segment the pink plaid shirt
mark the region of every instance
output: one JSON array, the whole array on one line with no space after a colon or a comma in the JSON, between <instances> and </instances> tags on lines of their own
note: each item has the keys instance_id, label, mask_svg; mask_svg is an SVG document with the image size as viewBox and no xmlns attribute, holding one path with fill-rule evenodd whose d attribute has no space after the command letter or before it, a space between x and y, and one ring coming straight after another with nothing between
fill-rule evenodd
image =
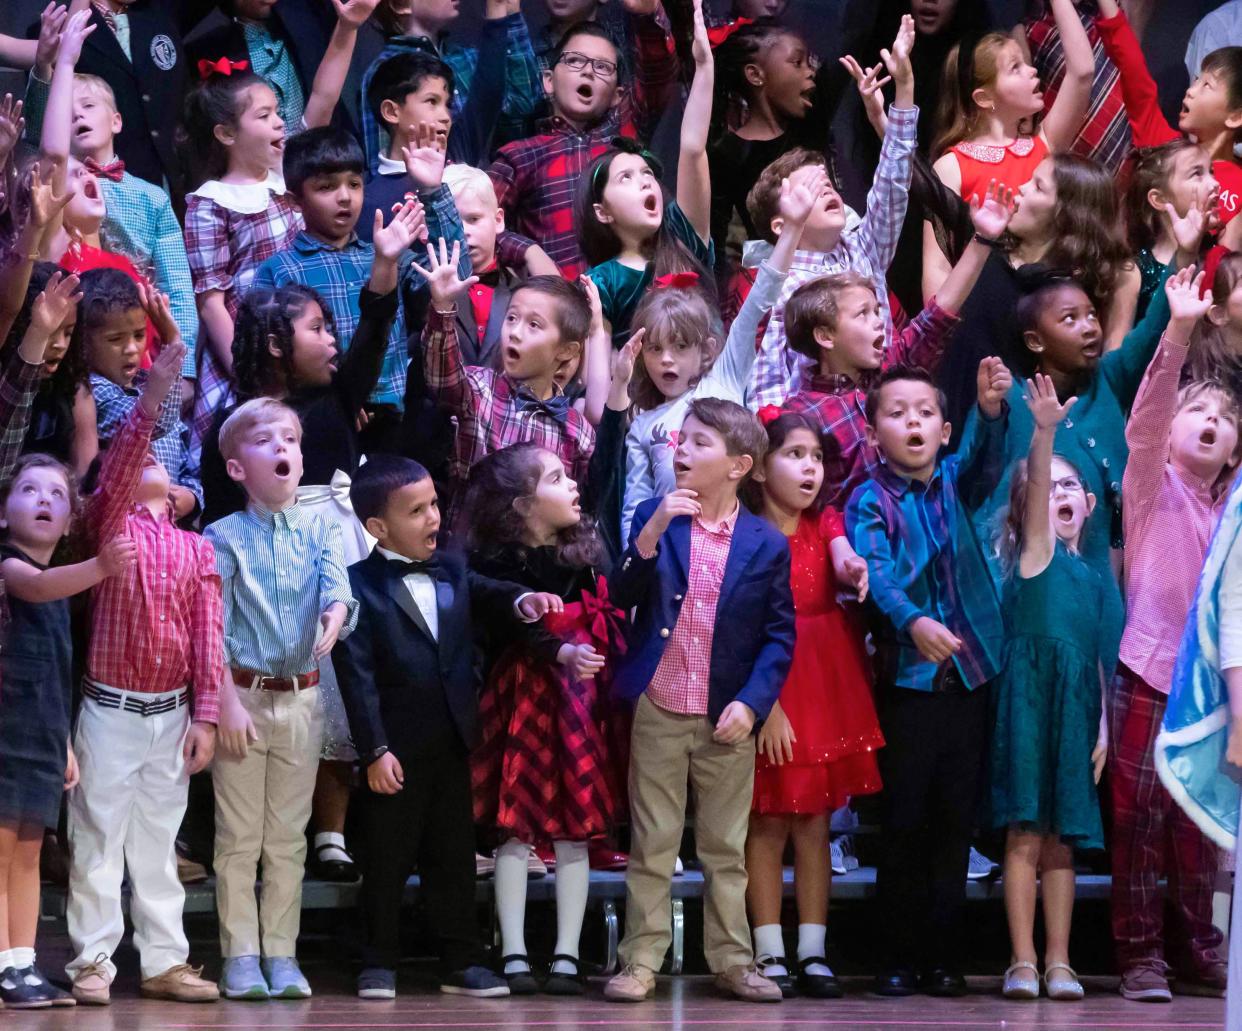
<instances>
[{"instance_id":1,"label":"pink plaid shirt","mask_svg":"<svg viewBox=\"0 0 1242 1031\"><path fill-rule=\"evenodd\" d=\"M86 519L93 549L123 533L137 543L138 561L122 574L103 580L92 592L90 645L87 660L87 677L118 690L155 694L191 686L194 720L215 723L218 717L218 693L223 674L223 628L222 591L212 545L199 535L178 529L167 515L154 517L148 508L131 501L142 474L155 422L136 405L102 457L98 490L89 500Z\"/></svg>"},{"instance_id":2,"label":"pink plaid shirt","mask_svg":"<svg viewBox=\"0 0 1242 1031\"><path fill-rule=\"evenodd\" d=\"M717 524L709 526L697 518L692 521L689 572L686 595L674 627L647 692L652 702L664 710L685 715L706 715L708 710L710 665L718 600L739 510L736 506L732 514Z\"/></svg>"}]
</instances>

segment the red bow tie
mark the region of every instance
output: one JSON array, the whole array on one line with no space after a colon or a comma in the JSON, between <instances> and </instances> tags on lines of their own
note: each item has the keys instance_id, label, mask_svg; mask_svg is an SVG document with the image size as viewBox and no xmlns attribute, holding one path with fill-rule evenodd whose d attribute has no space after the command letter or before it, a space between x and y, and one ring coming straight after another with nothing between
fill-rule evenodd
<instances>
[{"instance_id":1,"label":"red bow tie","mask_svg":"<svg viewBox=\"0 0 1242 1031\"><path fill-rule=\"evenodd\" d=\"M84 167L97 177L103 177L118 183L122 180L125 168L124 160L116 159L103 166L89 157L83 161Z\"/></svg>"}]
</instances>

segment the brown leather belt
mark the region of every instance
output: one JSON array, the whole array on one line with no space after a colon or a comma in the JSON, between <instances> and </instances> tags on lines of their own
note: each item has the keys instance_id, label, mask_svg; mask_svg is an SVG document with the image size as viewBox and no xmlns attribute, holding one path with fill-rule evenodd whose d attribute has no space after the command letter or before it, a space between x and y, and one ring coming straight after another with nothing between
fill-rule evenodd
<instances>
[{"instance_id":1,"label":"brown leather belt","mask_svg":"<svg viewBox=\"0 0 1242 1031\"><path fill-rule=\"evenodd\" d=\"M316 686L319 682L319 671L316 669L309 672L291 677L280 677L266 676L254 671L237 668L230 668L234 684L239 687L280 692L296 692Z\"/></svg>"}]
</instances>

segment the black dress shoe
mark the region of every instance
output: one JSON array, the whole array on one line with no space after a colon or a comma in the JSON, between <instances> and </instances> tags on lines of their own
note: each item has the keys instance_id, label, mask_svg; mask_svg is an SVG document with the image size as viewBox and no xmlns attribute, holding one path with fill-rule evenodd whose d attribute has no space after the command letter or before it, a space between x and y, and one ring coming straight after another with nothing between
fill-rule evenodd
<instances>
[{"instance_id":1,"label":"black dress shoe","mask_svg":"<svg viewBox=\"0 0 1242 1031\"><path fill-rule=\"evenodd\" d=\"M809 957L799 961L798 968L797 984L799 992L806 997L820 999L838 999L843 997L844 992L836 976L832 974L825 975L808 973L807 968L813 965L827 966L826 957Z\"/></svg>"},{"instance_id":2,"label":"black dress shoe","mask_svg":"<svg viewBox=\"0 0 1242 1031\"><path fill-rule=\"evenodd\" d=\"M315 855L308 864L309 879L337 883L354 883L360 880L360 875L351 855L349 861L321 858L326 850L338 849L349 857L350 853L336 845L329 843L325 843L316 847Z\"/></svg>"},{"instance_id":3,"label":"black dress shoe","mask_svg":"<svg viewBox=\"0 0 1242 1031\"><path fill-rule=\"evenodd\" d=\"M779 987L784 999L796 998L798 993L795 979L788 971L788 967L784 957L774 957L766 954L756 959L756 968L761 975ZM775 967L783 967L787 970L785 974L776 974L770 971Z\"/></svg>"},{"instance_id":4,"label":"black dress shoe","mask_svg":"<svg viewBox=\"0 0 1242 1031\"><path fill-rule=\"evenodd\" d=\"M966 981L961 974L946 968L936 967L927 972L920 978L919 989L925 994L936 997L955 998L965 996L968 992Z\"/></svg>"},{"instance_id":5,"label":"black dress shoe","mask_svg":"<svg viewBox=\"0 0 1242 1031\"><path fill-rule=\"evenodd\" d=\"M501 976L507 983L511 995L536 995L539 990L539 984L529 963L528 956L521 954L513 954L502 957L500 964ZM503 973L505 967L512 961L521 961L527 964L527 970L511 973Z\"/></svg>"},{"instance_id":6,"label":"black dress shoe","mask_svg":"<svg viewBox=\"0 0 1242 1031\"><path fill-rule=\"evenodd\" d=\"M566 954L554 954L553 959L553 967L557 961L571 962L574 966L574 973L562 973L550 968L541 990L546 994L560 996L578 996L583 994L585 989L585 981L580 972L577 958Z\"/></svg>"},{"instance_id":7,"label":"black dress shoe","mask_svg":"<svg viewBox=\"0 0 1242 1031\"><path fill-rule=\"evenodd\" d=\"M907 968L896 968L877 975L873 984L873 993L884 997L905 997L913 995L918 991L918 985L914 972Z\"/></svg>"}]
</instances>

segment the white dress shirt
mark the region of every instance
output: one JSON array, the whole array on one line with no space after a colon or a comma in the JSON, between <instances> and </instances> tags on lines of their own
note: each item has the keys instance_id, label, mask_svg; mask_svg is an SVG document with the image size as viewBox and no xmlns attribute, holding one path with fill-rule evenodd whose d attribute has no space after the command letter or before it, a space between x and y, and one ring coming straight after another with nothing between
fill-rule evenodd
<instances>
[{"instance_id":1,"label":"white dress shirt","mask_svg":"<svg viewBox=\"0 0 1242 1031\"><path fill-rule=\"evenodd\" d=\"M403 582L424 620L433 639L438 642L438 614L436 588L434 579L425 573L413 572L403 576ZM411 561L406 557L377 545L376 550L388 560L404 562Z\"/></svg>"}]
</instances>

